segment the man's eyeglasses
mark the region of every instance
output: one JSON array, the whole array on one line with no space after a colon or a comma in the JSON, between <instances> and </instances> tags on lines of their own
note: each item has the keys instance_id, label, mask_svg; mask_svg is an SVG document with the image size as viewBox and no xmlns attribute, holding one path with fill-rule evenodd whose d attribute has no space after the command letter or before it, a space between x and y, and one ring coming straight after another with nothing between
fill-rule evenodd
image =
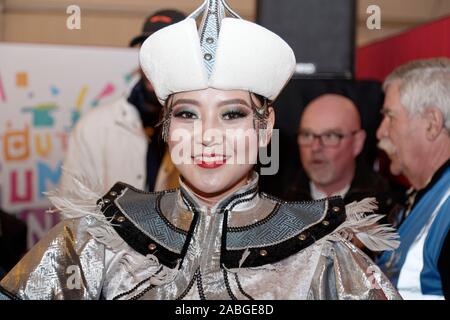
<instances>
[{"instance_id":1,"label":"man's eyeglasses","mask_svg":"<svg viewBox=\"0 0 450 320\"><path fill-rule=\"evenodd\" d=\"M298 139L300 146L311 146L316 138L318 138L321 144L326 147L338 147L342 139L353 136L361 130L356 130L346 134L332 131L320 134L316 134L308 131L300 131L298 135Z\"/></svg>"}]
</instances>

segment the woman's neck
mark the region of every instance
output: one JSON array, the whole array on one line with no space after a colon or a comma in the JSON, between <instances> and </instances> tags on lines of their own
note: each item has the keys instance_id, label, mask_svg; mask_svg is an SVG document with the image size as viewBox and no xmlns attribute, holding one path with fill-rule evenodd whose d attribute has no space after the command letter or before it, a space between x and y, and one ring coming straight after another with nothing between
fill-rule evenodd
<instances>
[{"instance_id":1,"label":"woman's neck","mask_svg":"<svg viewBox=\"0 0 450 320\"><path fill-rule=\"evenodd\" d=\"M248 173L250 174L245 175L242 179L238 180L235 184L228 188L215 193L211 193L203 192L197 189L191 184L187 181L183 181L186 185L199 201L209 209L215 206L220 200L233 193L242 187L246 185L250 181L252 176L252 172Z\"/></svg>"}]
</instances>

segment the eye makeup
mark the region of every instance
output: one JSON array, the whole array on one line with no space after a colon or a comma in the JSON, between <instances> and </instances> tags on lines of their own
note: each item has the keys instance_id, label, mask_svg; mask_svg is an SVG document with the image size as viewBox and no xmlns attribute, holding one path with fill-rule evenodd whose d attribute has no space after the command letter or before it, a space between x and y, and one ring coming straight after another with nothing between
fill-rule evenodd
<instances>
[{"instance_id":1,"label":"eye makeup","mask_svg":"<svg viewBox=\"0 0 450 320\"><path fill-rule=\"evenodd\" d=\"M245 107L228 107L223 109L225 109L226 110L221 110L220 114L222 119L225 120L235 120L247 117L250 113Z\"/></svg>"},{"instance_id":2,"label":"eye makeup","mask_svg":"<svg viewBox=\"0 0 450 320\"><path fill-rule=\"evenodd\" d=\"M198 119L199 117L197 112L192 108L188 107L180 106L181 107L176 107L172 112L174 118L176 118L190 120Z\"/></svg>"}]
</instances>

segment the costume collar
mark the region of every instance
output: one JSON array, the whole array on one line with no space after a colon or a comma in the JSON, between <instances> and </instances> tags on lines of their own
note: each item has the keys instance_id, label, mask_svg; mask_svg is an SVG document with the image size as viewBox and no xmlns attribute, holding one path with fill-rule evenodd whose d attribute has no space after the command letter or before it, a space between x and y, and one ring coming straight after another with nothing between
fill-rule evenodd
<instances>
[{"instance_id":1,"label":"costume collar","mask_svg":"<svg viewBox=\"0 0 450 320\"><path fill-rule=\"evenodd\" d=\"M256 197L257 174L254 179L231 196L225 197L215 206L218 213L223 215L223 227L221 253L221 264L227 268L254 267L276 262L300 251L332 232L346 220L344 202L339 197L305 202L285 202L264 194L259 195L257 203L270 210L263 219L241 225L228 225L232 215L244 217L245 213L241 214L233 210L244 202L249 203L251 197ZM121 238L136 251L143 255L154 254L161 263L171 268L176 267L186 254L199 218L203 213L194 207L188 207L193 214L189 227L180 229L178 224L170 216L174 211L177 219L184 215L176 201L178 192L174 191L156 192L144 192L122 183L118 183L98 202L104 215ZM194 206L193 200L186 190L181 199L186 206ZM258 206L249 211L261 212ZM242 260L245 253L246 259Z\"/></svg>"},{"instance_id":2,"label":"costume collar","mask_svg":"<svg viewBox=\"0 0 450 320\"><path fill-rule=\"evenodd\" d=\"M247 184L230 194L225 196L221 199L209 210L210 212L239 211L245 211L254 208L259 201L258 186L259 176L257 172L253 172L251 177ZM200 212L204 212L208 211L207 207L202 202L188 186L184 183L182 178L180 176L180 190L178 200L178 204L184 209L193 208Z\"/></svg>"}]
</instances>

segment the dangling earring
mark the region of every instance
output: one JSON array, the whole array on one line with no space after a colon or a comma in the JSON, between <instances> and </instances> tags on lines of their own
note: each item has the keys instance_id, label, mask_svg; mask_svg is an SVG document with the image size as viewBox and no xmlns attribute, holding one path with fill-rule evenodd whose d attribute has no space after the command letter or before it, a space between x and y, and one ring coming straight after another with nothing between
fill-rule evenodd
<instances>
[{"instance_id":1,"label":"dangling earring","mask_svg":"<svg viewBox=\"0 0 450 320\"><path fill-rule=\"evenodd\" d=\"M162 137L164 142L166 143L168 142L169 132L172 114L172 96L170 96L167 102L165 110L168 110L164 112L164 113L162 122L158 125L162 124Z\"/></svg>"},{"instance_id":2,"label":"dangling earring","mask_svg":"<svg viewBox=\"0 0 450 320\"><path fill-rule=\"evenodd\" d=\"M253 98L251 93L249 92L252 108L254 112L254 127L257 132L258 140L258 147L262 147L267 145L267 122L269 114L268 108L269 106L268 100L265 98L263 98L263 104L260 108L254 103Z\"/></svg>"}]
</instances>

